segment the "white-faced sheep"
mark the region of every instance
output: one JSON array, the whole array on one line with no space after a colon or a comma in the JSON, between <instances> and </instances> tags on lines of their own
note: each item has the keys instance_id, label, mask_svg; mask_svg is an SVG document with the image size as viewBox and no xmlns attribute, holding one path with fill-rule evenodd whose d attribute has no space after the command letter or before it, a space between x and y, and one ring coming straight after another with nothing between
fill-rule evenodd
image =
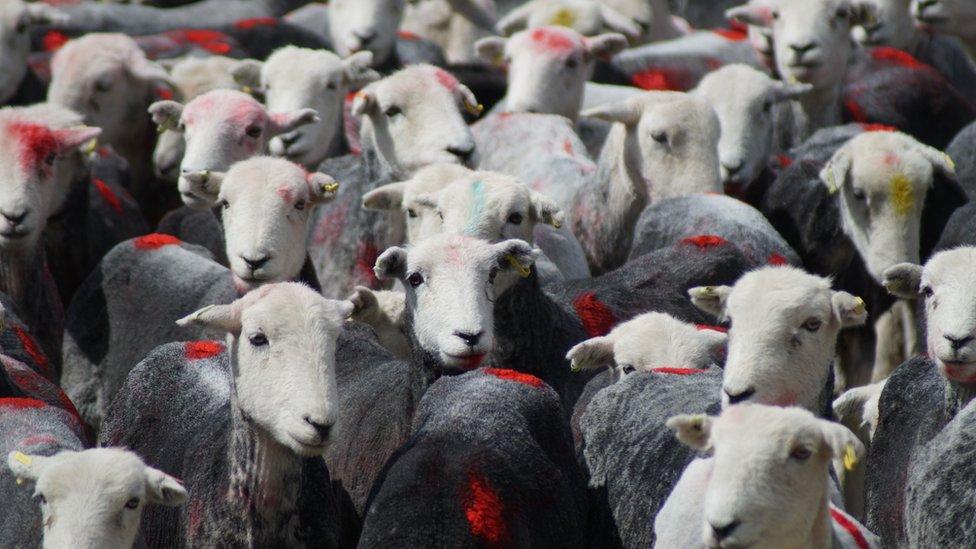
<instances>
[{"instance_id":1,"label":"white-faced sheep","mask_svg":"<svg viewBox=\"0 0 976 549\"><path fill-rule=\"evenodd\" d=\"M730 547L744 545L764 547L823 547L860 549L881 547L879 540L847 514L833 506L830 500L830 468L833 458L856 461L865 453L860 441L845 427L814 416L809 411L748 404L729 408L717 417L686 415L672 417L667 423L681 441L696 451L710 453L711 457L695 461L687 469L655 521L658 547Z\"/></svg>"},{"instance_id":2,"label":"white-faced sheep","mask_svg":"<svg viewBox=\"0 0 976 549\"><path fill-rule=\"evenodd\" d=\"M925 31L956 36L964 42L971 52L976 49L976 29L974 25L976 21L976 7L964 0L912 0L911 9L914 19Z\"/></svg>"},{"instance_id":3,"label":"white-faced sheep","mask_svg":"<svg viewBox=\"0 0 976 549\"><path fill-rule=\"evenodd\" d=\"M605 272L622 264L632 243L633 228L640 214L647 205L675 196L708 192L721 192L718 152L720 125L715 112L705 100L687 94L672 92L655 92L618 104L593 108L582 115L615 123L601 153L594 183L580 190L576 198L571 221L574 232L579 238L594 272Z\"/></svg>"},{"instance_id":4,"label":"white-faced sheep","mask_svg":"<svg viewBox=\"0 0 976 549\"><path fill-rule=\"evenodd\" d=\"M16 95L28 72L28 55L30 51L30 30L34 27L62 22L66 16L48 4L26 3L16 0L5 0L0 7L0 39L4 45L0 57L0 63L5 68L0 78L0 104L5 104Z\"/></svg>"},{"instance_id":5,"label":"white-faced sheep","mask_svg":"<svg viewBox=\"0 0 976 549\"><path fill-rule=\"evenodd\" d=\"M506 111L544 113L561 115L575 122L583 103L585 82L591 78L596 60L611 56L626 47L626 39L620 34L603 34L588 38L568 28L546 26L519 32L508 39L493 37L481 39L475 45L479 56L488 61L507 64L508 83L505 104Z\"/></svg>"},{"instance_id":6,"label":"white-faced sheep","mask_svg":"<svg viewBox=\"0 0 976 549\"><path fill-rule=\"evenodd\" d=\"M8 455L7 464L18 479L31 482L34 487L35 498L39 500L44 524L43 547L132 547L136 540L143 508L147 505L179 506L187 500L187 492L177 480L157 469L147 467L135 453L115 448L98 448L82 451L63 451L53 456L31 455L16 451Z\"/></svg>"},{"instance_id":7,"label":"white-faced sheep","mask_svg":"<svg viewBox=\"0 0 976 549\"><path fill-rule=\"evenodd\" d=\"M361 51L368 51L372 53L372 63L378 66L388 65L394 55L398 29L402 20L405 0L336 0L328 4L328 13L329 19L328 32L337 55L344 58Z\"/></svg>"},{"instance_id":8,"label":"white-faced sheep","mask_svg":"<svg viewBox=\"0 0 976 549\"><path fill-rule=\"evenodd\" d=\"M284 283L266 286L230 304L208 306L178 322L204 326L227 333L226 347L218 342L174 343L157 348L132 371L107 414L100 439L103 444L125 446L142 455L149 464L182 479L190 495L189 503L177 514L148 509L144 517L142 531L149 545L171 545L182 539L193 545L235 544L336 546L339 536L328 472L321 458L333 439L332 430L340 413L336 384L336 342L344 320L353 309L350 303L326 300L302 284ZM179 388L178 395L162 387Z\"/></svg>"},{"instance_id":9,"label":"white-faced sheep","mask_svg":"<svg viewBox=\"0 0 976 549\"><path fill-rule=\"evenodd\" d=\"M585 36L593 36L607 30L621 33L634 40L639 39L644 31L637 22L622 14L606 3L599 0L531 0L511 11L499 20L496 26L501 35L510 35L519 30L550 26L568 27Z\"/></svg>"}]
</instances>

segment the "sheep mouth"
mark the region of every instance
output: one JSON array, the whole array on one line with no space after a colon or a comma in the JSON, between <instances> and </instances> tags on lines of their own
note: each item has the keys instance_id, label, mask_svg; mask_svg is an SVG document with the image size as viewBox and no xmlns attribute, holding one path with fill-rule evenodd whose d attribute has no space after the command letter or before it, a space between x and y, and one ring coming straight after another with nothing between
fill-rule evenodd
<instances>
[{"instance_id":1,"label":"sheep mouth","mask_svg":"<svg viewBox=\"0 0 976 549\"><path fill-rule=\"evenodd\" d=\"M23 239L30 235L30 231L20 230L22 231L13 230L9 231L0 232L0 236L5 240L10 240L14 241Z\"/></svg>"},{"instance_id":2,"label":"sheep mouth","mask_svg":"<svg viewBox=\"0 0 976 549\"><path fill-rule=\"evenodd\" d=\"M473 370L479 367L482 363L487 355L487 353L473 353L460 355L446 354L446 355L455 366L465 370Z\"/></svg>"}]
</instances>

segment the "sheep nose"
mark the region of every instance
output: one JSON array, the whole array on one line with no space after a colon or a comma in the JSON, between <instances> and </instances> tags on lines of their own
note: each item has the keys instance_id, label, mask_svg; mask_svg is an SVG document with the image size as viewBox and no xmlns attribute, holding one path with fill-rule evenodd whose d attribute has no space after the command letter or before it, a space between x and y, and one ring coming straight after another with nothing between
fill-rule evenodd
<instances>
[{"instance_id":1,"label":"sheep nose","mask_svg":"<svg viewBox=\"0 0 976 549\"><path fill-rule=\"evenodd\" d=\"M740 159L739 161L725 163L723 161L722 165L727 171L730 176L735 175L743 168L743 163Z\"/></svg>"},{"instance_id":2,"label":"sheep nose","mask_svg":"<svg viewBox=\"0 0 976 549\"><path fill-rule=\"evenodd\" d=\"M472 144L461 146L451 146L446 149L449 153L457 157L466 163L470 158L474 151L474 145Z\"/></svg>"},{"instance_id":3,"label":"sheep nose","mask_svg":"<svg viewBox=\"0 0 976 549\"><path fill-rule=\"evenodd\" d=\"M241 258L248 266L252 272L260 268L266 264L270 260L271 256L269 255L265 255L261 257L252 259L242 255Z\"/></svg>"},{"instance_id":4,"label":"sheep nose","mask_svg":"<svg viewBox=\"0 0 976 549\"><path fill-rule=\"evenodd\" d=\"M944 335L944 337L950 344L953 350L953 351L957 351L972 341L974 338L973 336L955 337Z\"/></svg>"},{"instance_id":5,"label":"sheep nose","mask_svg":"<svg viewBox=\"0 0 976 549\"><path fill-rule=\"evenodd\" d=\"M13 226L17 226L21 224L25 219L30 211L25 209L20 212L16 213L9 213L5 211L0 212L5 219Z\"/></svg>"},{"instance_id":6,"label":"sheep nose","mask_svg":"<svg viewBox=\"0 0 976 549\"><path fill-rule=\"evenodd\" d=\"M815 48L815 44L812 42L808 42L804 44L792 44L788 47L793 50L799 55L801 55Z\"/></svg>"},{"instance_id":7,"label":"sheep nose","mask_svg":"<svg viewBox=\"0 0 976 549\"><path fill-rule=\"evenodd\" d=\"M473 347L477 344L484 332L480 331L476 333L456 331L453 333L457 337L463 340L469 347Z\"/></svg>"},{"instance_id":8,"label":"sheep nose","mask_svg":"<svg viewBox=\"0 0 976 549\"><path fill-rule=\"evenodd\" d=\"M732 405L745 401L755 394L755 388L749 388L739 393L735 394L730 393L726 388L725 392L729 399L729 404Z\"/></svg>"},{"instance_id":9,"label":"sheep nose","mask_svg":"<svg viewBox=\"0 0 976 549\"><path fill-rule=\"evenodd\" d=\"M719 542L729 537L740 524L740 521L734 520L723 526L719 526L709 523L715 537Z\"/></svg>"},{"instance_id":10,"label":"sheep nose","mask_svg":"<svg viewBox=\"0 0 976 549\"><path fill-rule=\"evenodd\" d=\"M332 425L318 422L307 416L304 417L305 422L309 424L316 432L319 436L322 441L326 440L331 432Z\"/></svg>"},{"instance_id":11,"label":"sheep nose","mask_svg":"<svg viewBox=\"0 0 976 549\"><path fill-rule=\"evenodd\" d=\"M372 29L364 30L353 31L353 35L357 37L362 45L365 46L367 45L375 39L377 35L376 31Z\"/></svg>"},{"instance_id":12,"label":"sheep nose","mask_svg":"<svg viewBox=\"0 0 976 549\"><path fill-rule=\"evenodd\" d=\"M297 141L300 136L298 132L288 132L290 133L283 134L278 136L279 138L286 147L291 145Z\"/></svg>"}]
</instances>

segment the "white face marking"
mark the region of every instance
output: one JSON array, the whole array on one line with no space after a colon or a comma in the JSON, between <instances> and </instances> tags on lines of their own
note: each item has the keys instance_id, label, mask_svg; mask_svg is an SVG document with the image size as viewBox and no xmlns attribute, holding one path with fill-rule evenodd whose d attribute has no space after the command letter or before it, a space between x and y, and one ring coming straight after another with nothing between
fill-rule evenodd
<instances>
[{"instance_id":1,"label":"white face marking","mask_svg":"<svg viewBox=\"0 0 976 549\"><path fill-rule=\"evenodd\" d=\"M403 15L405 0L333 0L328 4L329 14L329 29L335 51L343 58L359 51L370 51L373 55L373 64L380 65L386 62L394 51L397 33Z\"/></svg>"},{"instance_id":2,"label":"white face marking","mask_svg":"<svg viewBox=\"0 0 976 549\"><path fill-rule=\"evenodd\" d=\"M946 377L957 382L970 384L976 382L976 306L976 248L963 247L938 253L931 258L922 271L920 286L920 298L924 300L926 319L928 352L937 363Z\"/></svg>"}]
</instances>

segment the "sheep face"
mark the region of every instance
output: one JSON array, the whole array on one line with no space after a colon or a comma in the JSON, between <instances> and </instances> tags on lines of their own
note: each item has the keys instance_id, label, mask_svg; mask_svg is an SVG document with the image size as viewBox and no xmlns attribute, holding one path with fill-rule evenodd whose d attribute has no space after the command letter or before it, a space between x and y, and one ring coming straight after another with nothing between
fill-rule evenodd
<instances>
[{"instance_id":1,"label":"sheep face","mask_svg":"<svg viewBox=\"0 0 976 549\"><path fill-rule=\"evenodd\" d=\"M24 253L34 250L50 216L61 210L68 195L75 168L81 161L75 153L77 149L98 136L101 129L77 125L61 128L45 125L43 113L38 112L38 107L19 109L5 109L0 112L0 182L0 249ZM77 123L78 116L72 113L67 118Z\"/></svg>"},{"instance_id":2,"label":"sheep face","mask_svg":"<svg viewBox=\"0 0 976 549\"><path fill-rule=\"evenodd\" d=\"M605 3L597 0L532 0L510 12L497 23L496 27L501 35L509 35L521 29L530 29L548 26L567 27L585 36L594 36L607 29L623 33L636 40L642 33L642 28L636 21L622 14Z\"/></svg>"},{"instance_id":3,"label":"sheep face","mask_svg":"<svg viewBox=\"0 0 976 549\"><path fill-rule=\"evenodd\" d=\"M356 89L379 78L378 74L370 69L372 54L367 51L358 52L343 60L328 51L306 49L289 46L278 50L264 63L248 62L234 72L238 80L263 91L267 108L277 112L287 112L310 108L318 113L319 121L270 138L269 151L312 169L323 160L341 134L345 96L350 88ZM255 73L256 78L249 76L249 72Z\"/></svg>"},{"instance_id":4,"label":"sheep face","mask_svg":"<svg viewBox=\"0 0 976 549\"><path fill-rule=\"evenodd\" d=\"M918 26L926 31L952 35L966 38L970 38L976 35L974 28L976 21L976 5L966 0L912 0L911 12Z\"/></svg>"},{"instance_id":5,"label":"sheep face","mask_svg":"<svg viewBox=\"0 0 976 549\"><path fill-rule=\"evenodd\" d=\"M689 290L693 303L700 308L730 322L728 354L723 376L723 407L743 401L782 406L797 405L814 410L818 399L826 384L839 331L843 328L863 324L867 316L863 301L845 292L832 291L828 280L792 267L767 267L750 272L737 281L734 287L700 287Z\"/></svg>"},{"instance_id":6,"label":"sheep face","mask_svg":"<svg viewBox=\"0 0 976 549\"><path fill-rule=\"evenodd\" d=\"M829 469L833 458L839 458L853 452L858 458L864 454L863 446L854 434L841 425L816 418L807 410L744 404L725 409L718 418L703 416L677 416L668 420L667 424L682 442L697 450L714 452L713 462L704 492L702 541L707 547L783 547L795 545L798 539L830 540L829 495Z\"/></svg>"},{"instance_id":7,"label":"sheep face","mask_svg":"<svg viewBox=\"0 0 976 549\"><path fill-rule=\"evenodd\" d=\"M904 50L910 50L916 44L918 36L910 9L911 0L872 0L876 7L876 20L872 22L867 22L855 28L853 34L857 41L866 46L888 46Z\"/></svg>"},{"instance_id":8,"label":"sheep face","mask_svg":"<svg viewBox=\"0 0 976 549\"><path fill-rule=\"evenodd\" d=\"M577 345L570 350L567 356L573 370L592 369L604 367L617 368L622 375L634 372L650 372L656 368L669 367L703 369L714 363L716 355L724 353L727 337L723 332L712 330L699 330L693 325L684 323L664 313L647 313L617 326L606 336L593 338Z\"/></svg>"},{"instance_id":9,"label":"sheep face","mask_svg":"<svg viewBox=\"0 0 976 549\"><path fill-rule=\"evenodd\" d=\"M232 361L237 405L243 413L280 444L305 457L322 455L333 438L332 427L336 422L338 410L335 355L337 339L343 322L353 311L353 303L325 299L307 286L297 283L280 283L266 286L249 293L231 304L208 306L177 322L182 325L196 324L227 332Z\"/></svg>"},{"instance_id":10,"label":"sheep face","mask_svg":"<svg viewBox=\"0 0 976 549\"><path fill-rule=\"evenodd\" d=\"M329 30L334 49L342 58L361 51L371 51L373 63L380 65L386 63L393 53L397 37L397 31L403 16L405 0L334 0L328 3Z\"/></svg>"},{"instance_id":11,"label":"sheep face","mask_svg":"<svg viewBox=\"0 0 976 549\"><path fill-rule=\"evenodd\" d=\"M932 187L935 171L953 174L952 163L945 154L922 144L903 134L892 132L868 132L855 137L838 150L821 172L820 177L829 190L839 196L844 231L851 239L864 261L869 272L879 283L883 282L885 270L895 264L904 262L919 263L922 212L927 192Z\"/></svg>"},{"instance_id":12,"label":"sheep face","mask_svg":"<svg viewBox=\"0 0 976 549\"><path fill-rule=\"evenodd\" d=\"M237 286L248 289L264 284L289 280L299 275L306 256L305 238L312 209L318 204L333 199L339 186L334 179L324 173L308 173L302 168L283 159L268 157L256 157L236 164L225 174L218 172L194 172L186 175L195 192L219 191L217 205L221 208L227 255Z\"/></svg>"},{"instance_id":13,"label":"sheep face","mask_svg":"<svg viewBox=\"0 0 976 549\"><path fill-rule=\"evenodd\" d=\"M156 469L147 466L134 453L115 448L97 448L81 452L63 451L51 457L28 455L13 451L8 457L8 465L17 478L35 483L35 497L40 503L44 525L43 548L69 547L87 548L108 547L132 547L138 530L142 511L146 503L173 506L182 505L187 499L187 493L176 479Z\"/></svg>"},{"instance_id":14,"label":"sheep face","mask_svg":"<svg viewBox=\"0 0 976 549\"><path fill-rule=\"evenodd\" d=\"M508 68L508 87L506 97L506 106L509 111L557 114L573 120L577 119L582 103L585 82L592 76L595 59L606 58L626 47L626 37L618 34L605 34L588 39L571 29L551 26L536 28L518 33L508 40L493 37L480 40L476 45L478 55L489 61L498 62L503 59Z\"/></svg>"},{"instance_id":15,"label":"sheep face","mask_svg":"<svg viewBox=\"0 0 976 549\"><path fill-rule=\"evenodd\" d=\"M70 41L55 54L51 63L52 78L47 97L50 102L64 106L83 115L86 124L103 128L103 141L114 144L125 143L137 121L145 119L144 109L153 95L156 83L169 82L169 76L163 68L148 60L135 41L125 35L95 33Z\"/></svg>"},{"instance_id":16,"label":"sheep face","mask_svg":"<svg viewBox=\"0 0 976 549\"><path fill-rule=\"evenodd\" d=\"M184 106L174 101L160 101L152 104L149 110L155 122L165 128L171 128L182 134L185 144L178 187L184 204L195 209L208 209L214 205L216 193L207 192L206 188L192 184L185 175L206 170L224 171L237 162L265 152L269 141L272 137L317 120L315 112L309 108L283 113L272 113L249 95L233 90L214 90L197 97Z\"/></svg>"},{"instance_id":17,"label":"sheep face","mask_svg":"<svg viewBox=\"0 0 976 549\"><path fill-rule=\"evenodd\" d=\"M475 162L475 141L461 114L461 109L474 110L479 108L472 92L446 71L429 65L416 65L400 71L368 86L356 94L352 109L354 115L363 117L361 132L364 144L370 146L386 169L396 176L408 178L418 169L436 163L450 163L469 165Z\"/></svg>"},{"instance_id":18,"label":"sheep face","mask_svg":"<svg viewBox=\"0 0 976 549\"><path fill-rule=\"evenodd\" d=\"M885 272L885 285L892 294L907 299L924 299L926 325L926 337L928 352L948 379L968 385L976 382L976 299L972 291L976 281L976 247L961 247L941 252L931 257L924 267L907 263L894 266Z\"/></svg>"},{"instance_id":19,"label":"sheep face","mask_svg":"<svg viewBox=\"0 0 976 549\"><path fill-rule=\"evenodd\" d=\"M772 109L776 103L796 98L812 89L809 85L800 84L792 85L774 81L764 73L745 65L736 64L724 67L706 75L695 90L695 95L706 99L716 112L721 126L721 132L718 145L721 177L726 185L741 185L750 183L757 177L764 167L772 148L774 118Z\"/></svg>"},{"instance_id":20,"label":"sheep face","mask_svg":"<svg viewBox=\"0 0 976 549\"><path fill-rule=\"evenodd\" d=\"M66 17L60 12L45 4L26 4L18 0L6 0L0 4L0 43L4 44L0 52L0 64L4 69L0 73L0 104L6 103L16 92L28 69L28 55L30 51L30 30L32 26L59 23Z\"/></svg>"},{"instance_id":21,"label":"sheep face","mask_svg":"<svg viewBox=\"0 0 976 549\"><path fill-rule=\"evenodd\" d=\"M531 268L539 252L522 240L509 240L495 244L467 237L438 235L407 249L394 247L387 250L377 259L375 273L382 279L400 279L405 285L407 314L412 326L416 346L438 359L446 368L466 370L477 368L494 346L493 303L503 290L495 287L495 277L506 272Z\"/></svg>"}]
</instances>

